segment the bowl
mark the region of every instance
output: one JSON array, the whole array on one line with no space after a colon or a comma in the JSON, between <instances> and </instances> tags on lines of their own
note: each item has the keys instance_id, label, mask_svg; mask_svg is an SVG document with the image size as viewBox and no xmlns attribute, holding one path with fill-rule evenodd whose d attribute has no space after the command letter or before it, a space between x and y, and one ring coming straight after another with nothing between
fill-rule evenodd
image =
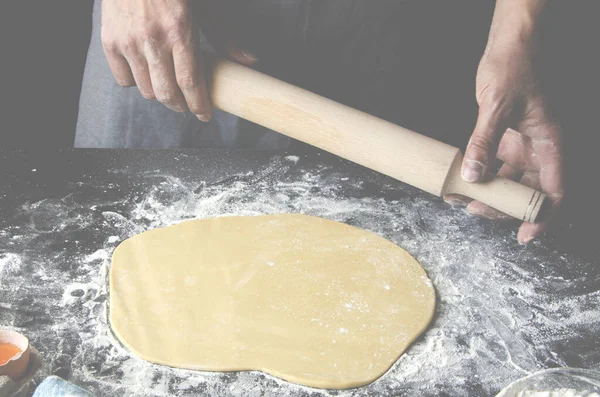
<instances>
[{"instance_id":1,"label":"bowl","mask_svg":"<svg viewBox=\"0 0 600 397\"><path fill-rule=\"evenodd\" d=\"M2 365L0 365L0 376L7 376L14 381L20 380L28 368L30 356L29 342L26 337L14 331L8 330L0 330L0 345L5 344L15 345L20 351L15 353L9 360Z\"/></svg>"},{"instance_id":2,"label":"bowl","mask_svg":"<svg viewBox=\"0 0 600 397\"><path fill-rule=\"evenodd\" d=\"M520 379L503 389L496 397L545 397L562 396L585 397L600 397L600 372L591 370L571 368L554 368L541 371Z\"/></svg>"}]
</instances>

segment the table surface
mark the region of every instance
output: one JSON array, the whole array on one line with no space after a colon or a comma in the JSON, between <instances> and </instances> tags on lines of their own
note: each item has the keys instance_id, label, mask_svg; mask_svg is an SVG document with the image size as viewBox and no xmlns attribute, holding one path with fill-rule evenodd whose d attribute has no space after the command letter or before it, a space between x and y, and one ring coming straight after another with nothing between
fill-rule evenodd
<instances>
[{"instance_id":1,"label":"table surface","mask_svg":"<svg viewBox=\"0 0 600 397\"><path fill-rule=\"evenodd\" d=\"M523 248L516 241L515 225L501 225L471 216L411 187L322 152L281 153L207 150L67 150L43 152L0 150L0 325L23 332L46 359L45 374L56 374L88 389L98 396L126 395L131 396L267 396L288 395L311 396L492 396L511 381L544 368L566 366L600 370L600 270L597 246L580 253L575 246L577 231L563 224L561 238L547 238ZM107 323L108 289L106 279L112 251L123 239L142 231L191 219L227 215L254 215L284 212L304 213L329 218L376 232L408 250L423 265L435 285L438 301L435 318L430 328L382 378L363 388L343 391L321 390L294 385L259 372L211 373L174 369L147 363L130 354L113 336Z\"/></svg>"}]
</instances>

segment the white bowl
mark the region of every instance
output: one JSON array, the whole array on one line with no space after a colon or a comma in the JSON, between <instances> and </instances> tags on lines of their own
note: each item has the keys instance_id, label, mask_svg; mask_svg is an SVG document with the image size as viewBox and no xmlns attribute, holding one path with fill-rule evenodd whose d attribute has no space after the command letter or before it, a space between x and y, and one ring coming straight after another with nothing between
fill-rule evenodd
<instances>
[{"instance_id":1,"label":"white bowl","mask_svg":"<svg viewBox=\"0 0 600 397\"><path fill-rule=\"evenodd\" d=\"M523 378L511 384L501 391L496 397L600 397L600 372L589 370L570 368L554 368L538 372Z\"/></svg>"},{"instance_id":2,"label":"white bowl","mask_svg":"<svg viewBox=\"0 0 600 397\"><path fill-rule=\"evenodd\" d=\"M7 343L14 345L20 349L21 351L11 358L8 362L3 365L0 365L0 376L7 376L14 381L18 381L25 373L28 367L30 355L29 342L26 337L14 331L6 330L0 330L0 344Z\"/></svg>"}]
</instances>

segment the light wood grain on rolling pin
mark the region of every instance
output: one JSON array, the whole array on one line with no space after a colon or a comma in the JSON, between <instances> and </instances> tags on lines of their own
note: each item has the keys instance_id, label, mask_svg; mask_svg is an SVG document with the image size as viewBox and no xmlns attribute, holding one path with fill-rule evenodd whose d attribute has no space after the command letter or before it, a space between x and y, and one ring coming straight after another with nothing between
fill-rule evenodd
<instances>
[{"instance_id":1,"label":"light wood grain on rolling pin","mask_svg":"<svg viewBox=\"0 0 600 397\"><path fill-rule=\"evenodd\" d=\"M460 176L460 163L463 157L459 149L344 105L238 64L220 59L213 59L211 85L211 95L215 107L377 171L436 195L460 194L473 198L516 218L531 222L535 221L546 196L535 190L507 179L498 177L484 183L466 183Z\"/></svg>"}]
</instances>

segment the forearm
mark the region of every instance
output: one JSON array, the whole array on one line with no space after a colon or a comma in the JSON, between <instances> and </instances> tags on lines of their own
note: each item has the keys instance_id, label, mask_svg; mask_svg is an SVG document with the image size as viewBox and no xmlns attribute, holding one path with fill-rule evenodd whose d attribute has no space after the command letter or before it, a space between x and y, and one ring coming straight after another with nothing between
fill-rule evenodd
<instances>
[{"instance_id":1,"label":"forearm","mask_svg":"<svg viewBox=\"0 0 600 397\"><path fill-rule=\"evenodd\" d=\"M497 0L488 42L488 49L499 47L504 47L518 45L530 45L534 43L537 35L539 23L543 10L548 5L548 0Z\"/></svg>"}]
</instances>

